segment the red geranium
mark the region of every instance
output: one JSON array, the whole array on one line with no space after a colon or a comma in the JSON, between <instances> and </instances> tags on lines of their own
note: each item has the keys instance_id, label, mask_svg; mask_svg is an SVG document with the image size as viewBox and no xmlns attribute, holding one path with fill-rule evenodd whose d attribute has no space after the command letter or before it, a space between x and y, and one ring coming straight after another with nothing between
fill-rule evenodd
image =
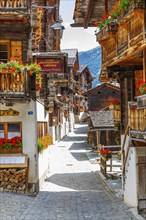
<instances>
[{"instance_id":1,"label":"red geranium","mask_svg":"<svg viewBox=\"0 0 146 220\"><path fill-rule=\"evenodd\" d=\"M112 156L112 151L111 151L107 149L101 149L100 152L102 156L108 159L110 159Z\"/></svg>"},{"instance_id":2,"label":"red geranium","mask_svg":"<svg viewBox=\"0 0 146 220\"><path fill-rule=\"evenodd\" d=\"M136 84L136 88L140 91L141 94L146 94L146 81L142 80L139 80L139 83Z\"/></svg>"},{"instance_id":3,"label":"red geranium","mask_svg":"<svg viewBox=\"0 0 146 220\"><path fill-rule=\"evenodd\" d=\"M10 139L1 138L0 141L0 149L8 149L17 148L21 148L22 146L22 141L21 137L16 136Z\"/></svg>"}]
</instances>

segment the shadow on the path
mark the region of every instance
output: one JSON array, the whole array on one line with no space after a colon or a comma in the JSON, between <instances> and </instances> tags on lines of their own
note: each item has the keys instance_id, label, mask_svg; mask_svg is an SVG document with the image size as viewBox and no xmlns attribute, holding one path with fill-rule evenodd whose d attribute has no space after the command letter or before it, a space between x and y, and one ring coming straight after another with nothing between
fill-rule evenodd
<instances>
[{"instance_id":1,"label":"shadow on the path","mask_svg":"<svg viewBox=\"0 0 146 220\"><path fill-rule=\"evenodd\" d=\"M87 147L87 143L85 142L81 142L83 143L73 143L69 149L69 151L75 150L78 151L85 150ZM85 155L85 152L84 153Z\"/></svg>"},{"instance_id":2,"label":"shadow on the path","mask_svg":"<svg viewBox=\"0 0 146 220\"><path fill-rule=\"evenodd\" d=\"M85 153L74 152L70 152L73 157L78 161L84 161L88 160L88 159Z\"/></svg>"},{"instance_id":3,"label":"shadow on the path","mask_svg":"<svg viewBox=\"0 0 146 220\"><path fill-rule=\"evenodd\" d=\"M100 179L98 179L96 174L93 172L84 172L82 173L61 173L55 174L50 177L45 179L46 182L49 182L62 187L67 189L63 189L65 190L69 189L78 190L87 190L89 191L103 190L105 189L103 184L101 183ZM66 164L66 166L70 167L71 170L73 168L73 164ZM106 194L106 191L105 192Z\"/></svg>"},{"instance_id":4,"label":"shadow on the path","mask_svg":"<svg viewBox=\"0 0 146 220\"><path fill-rule=\"evenodd\" d=\"M68 136L62 139L61 140L61 141L66 142L75 142L82 141L86 140L86 136Z\"/></svg>"},{"instance_id":5,"label":"shadow on the path","mask_svg":"<svg viewBox=\"0 0 146 220\"><path fill-rule=\"evenodd\" d=\"M84 125L86 126L80 126L82 127L75 128L74 133L77 134L87 134L88 130L88 125Z\"/></svg>"}]
</instances>

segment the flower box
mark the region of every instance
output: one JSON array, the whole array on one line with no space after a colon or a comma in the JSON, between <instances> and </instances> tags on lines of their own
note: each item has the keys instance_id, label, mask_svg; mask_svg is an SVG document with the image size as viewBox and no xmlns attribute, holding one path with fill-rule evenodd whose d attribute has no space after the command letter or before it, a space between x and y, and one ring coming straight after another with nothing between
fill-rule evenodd
<instances>
[{"instance_id":1,"label":"flower box","mask_svg":"<svg viewBox=\"0 0 146 220\"><path fill-rule=\"evenodd\" d=\"M128 21L130 19L136 14L140 15L138 16L143 16L144 13L143 0L139 1L138 0L134 0L130 2L129 5L129 6L117 19L118 22L122 21L123 22L124 20Z\"/></svg>"},{"instance_id":2,"label":"flower box","mask_svg":"<svg viewBox=\"0 0 146 220\"><path fill-rule=\"evenodd\" d=\"M112 22L108 24L96 34L96 40L98 41L108 39L108 38L114 36L117 31L117 23L116 22Z\"/></svg>"},{"instance_id":3,"label":"flower box","mask_svg":"<svg viewBox=\"0 0 146 220\"><path fill-rule=\"evenodd\" d=\"M101 156L103 160L107 161L112 158L112 152L110 150L106 149L101 149L100 152Z\"/></svg>"},{"instance_id":4,"label":"flower box","mask_svg":"<svg viewBox=\"0 0 146 220\"><path fill-rule=\"evenodd\" d=\"M146 108L146 94L143 95L135 97L137 98L137 106L138 110L140 108Z\"/></svg>"},{"instance_id":5,"label":"flower box","mask_svg":"<svg viewBox=\"0 0 146 220\"><path fill-rule=\"evenodd\" d=\"M22 148L13 148L11 149L0 149L0 154L8 154L11 153L9 154L14 153L22 153Z\"/></svg>"},{"instance_id":6,"label":"flower box","mask_svg":"<svg viewBox=\"0 0 146 220\"><path fill-rule=\"evenodd\" d=\"M10 139L1 138L0 141L0 151L1 155L3 153L22 153L22 141L21 137L16 136Z\"/></svg>"}]
</instances>

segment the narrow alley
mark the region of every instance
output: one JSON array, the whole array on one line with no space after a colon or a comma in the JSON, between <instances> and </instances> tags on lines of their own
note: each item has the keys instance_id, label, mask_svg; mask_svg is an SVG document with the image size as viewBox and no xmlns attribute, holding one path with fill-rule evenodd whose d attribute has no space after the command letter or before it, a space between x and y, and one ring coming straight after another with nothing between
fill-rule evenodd
<instances>
[{"instance_id":1,"label":"narrow alley","mask_svg":"<svg viewBox=\"0 0 146 220\"><path fill-rule=\"evenodd\" d=\"M124 204L123 201L115 197L108 189L98 176L98 173L93 171L93 165L91 164L86 156L86 149L87 145L86 140L87 126L83 124L84 125L76 125L76 129L61 141L50 148L50 168L42 188L38 195L35 197L23 195L19 195L4 193L0 193L0 206L1 220L61 220L89 220L125 220L138 219L132 213L129 207Z\"/></svg>"}]
</instances>

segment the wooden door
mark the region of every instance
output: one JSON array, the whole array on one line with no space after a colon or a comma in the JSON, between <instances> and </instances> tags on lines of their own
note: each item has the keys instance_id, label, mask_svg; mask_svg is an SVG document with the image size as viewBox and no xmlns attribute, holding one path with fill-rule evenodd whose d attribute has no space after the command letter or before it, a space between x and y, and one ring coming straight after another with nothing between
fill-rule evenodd
<instances>
[{"instance_id":1,"label":"wooden door","mask_svg":"<svg viewBox=\"0 0 146 220\"><path fill-rule=\"evenodd\" d=\"M146 209L146 156L139 156L138 159L138 207L139 211L141 211L145 209Z\"/></svg>"}]
</instances>

